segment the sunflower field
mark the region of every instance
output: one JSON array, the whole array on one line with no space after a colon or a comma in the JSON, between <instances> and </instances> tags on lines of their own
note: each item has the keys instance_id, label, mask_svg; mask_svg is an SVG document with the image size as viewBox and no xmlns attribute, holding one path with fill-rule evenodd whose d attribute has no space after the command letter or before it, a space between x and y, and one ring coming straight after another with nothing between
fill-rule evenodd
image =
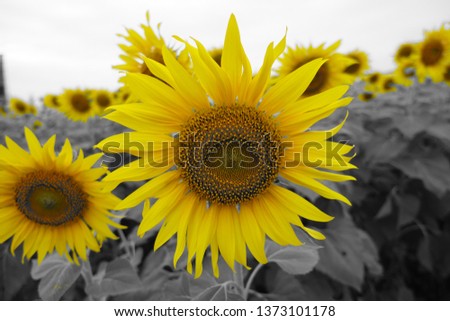
<instances>
[{"instance_id":1,"label":"sunflower field","mask_svg":"<svg viewBox=\"0 0 450 321\"><path fill-rule=\"evenodd\" d=\"M214 48L196 39L175 38L179 45L170 47L147 13L147 22L120 35L117 70L122 72L115 91L101 88L66 88L60 92L44 93L37 104L12 96L0 108L0 300L262 300L450 300L450 51L450 29L447 23L435 30L426 30L422 39L392 49L397 68L388 74L371 69L369 55L360 48L350 52L340 52L341 40L320 45L287 43L285 35L267 45L262 65L254 69L243 47L237 19L231 14L221 48Z\"/></svg>"}]
</instances>

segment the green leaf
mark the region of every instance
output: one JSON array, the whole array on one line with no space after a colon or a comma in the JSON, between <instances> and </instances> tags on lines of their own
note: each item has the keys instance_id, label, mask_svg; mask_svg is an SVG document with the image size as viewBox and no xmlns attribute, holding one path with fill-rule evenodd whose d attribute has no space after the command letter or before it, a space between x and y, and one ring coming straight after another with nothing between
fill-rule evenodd
<instances>
[{"instance_id":1,"label":"green leaf","mask_svg":"<svg viewBox=\"0 0 450 321\"><path fill-rule=\"evenodd\" d=\"M307 274L312 271L319 261L318 246L306 244L299 246L281 246L267 239L266 246L266 253L269 262L275 263L286 272L290 274L297 275Z\"/></svg>"},{"instance_id":2,"label":"green leaf","mask_svg":"<svg viewBox=\"0 0 450 321\"><path fill-rule=\"evenodd\" d=\"M320 260L317 269L328 276L337 281L354 288L360 292L361 287L364 277L364 268L367 267L372 274L377 275L382 274L382 268L378 261L378 255L376 246L368 235L363 231L356 227L350 217L344 216L342 217L337 217L329 223L327 230L323 232L327 238L324 242L323 248L319 250Z\"/></svg>"},{"instance_id":3,"label":"green leaf","mask_svg":"<svg viewBox=\"0 0 450 321\"><path fill-rule=\"evenodd\" d=\"M14 297L26 283L30 277L30 265L28 261L25 261L23 265L20 261L21 254L20 251L17 252L15 257L11 255L7 245L0 245L0 300L12 300Z\"/></svg>"},{"instance_id":4,"label":"green leaf","mask_svg":"<svg viewBox=\"0 0 450 321\"><path fill-rule=\"evenodd\" d=\"M39 266L34 259L32 263L31 275L33 279L40 280L38 291L40 297L44 300L59 300L74 283L80 275L81 271L81 266L70 263L67 259L56 254L47 256Z\"/></svg>"},{"instance_id":5,"label":"green leaf","mask_svg":"<svg viewBox=\"0 0 450 321\"><path fill-rule=\"evenodd\" d=\"M143 286L136 272L129 261L123 258L119 258L107 263L104 272L99 275L94 276L94 282L86 287L86 292L91 295L98 298L113 295L118 295L138 290Z\"/></svg>"},{"instance_id":6,"label":"green leaf","mask_svg":"<svg viewBox=\"0 0 450 321\"><path fill-rule=\"evenodd\" d=\"M239 289L234 284L228 283L222 283L224 284L219 284L208 288L192 299L195 301L238 301L243 300L243 296L239 293Z\"/></svg>"}]
</instances>

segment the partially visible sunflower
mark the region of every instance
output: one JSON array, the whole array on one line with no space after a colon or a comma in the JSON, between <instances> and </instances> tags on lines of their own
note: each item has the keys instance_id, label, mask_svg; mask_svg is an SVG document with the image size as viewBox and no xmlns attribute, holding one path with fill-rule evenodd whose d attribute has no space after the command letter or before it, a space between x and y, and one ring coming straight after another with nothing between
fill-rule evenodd
<instances>
[{"instance_id":1,"label":"partially visible sunflower","mask_svg":"<svg viewBox=\"0 0 450 321\"><path fill-rule=\"evenodd\" d=\"M338 181L354 180L351 176L331 172L355 168L350 162L352 156L347 156L353 147L330 140L341 128L344 122L329 131L309 131L312 125L332 114L336 109L347 105L352 98L342 98L349 86L337 86L317 95L305 97L304 93L325 61L319 58L303 65L278 80L273 86L269 86L272 66L285 47L285 38L275 46L272 42L267 48L263 65L255 75L242 45L238 26L235 17L231 15L225 37L220 67L197 39L195 46L183 41L192 58L194 74L187 72L166 47L162 49L164 66L151 59L144 60L155 77L134 73L127 74L124 81L141 102L111 107L112 111L104 117L134 130L112 136L101 141L97 146L106 152L128 152L141 158L112 172L104 180L117 184L124 181L150 180L131 194L118 205L117 209L131 208L144 201L143 218L138 230L140 237L163 222L155 241L155 251L176 234L177 242L174 258L174 266L187 247L188 271L192 273L192 262L195 256L195 277L200 276L206 249L210 247L214 275L219 276L218 263L219 253L234 271L235 261L247 267L247 247L259 262L266 263L267 259L264 249L266 234L280 245L302 245L291 225L299 226L316 239L325 239L323 234L305 226L302 219L326 222L332 218L299 195L277 184L279 177L310 189L324 197L350 203L347 198L323 184L323 180ZM149 203L150 198L157 198L153 205ZM331 150L336 151L334 155L326 152Z\"/></svg>"},{"instance_id":2,"label":"partially visible sunflower","mask_svg":"<svg viewBox=\"0 0 450 321\"><path fill-rule=\"evenodd\" d=\"M101 114L107 107L109 107L115 103L113 94L110 91L101 89L102 90L93 90L91 93L91 98L93 106L98 109Z\"/></svg>"},{"instance_id":3,"label":"partially visible sunflower","mask_svg":"<svg viewBox=\"0 0 450 321\"><path fill-rule=\"evenodd\" d=\"M394 75L390 74L382 74L379 80L378 87L378 93L384 93L393 92L397 90L395 79Z\"/></svg>"},{"instance_id":4,"label":"partially visible sunflower","mask_svg":"<svg viewBox=\"0 0 450 321\"><path fill-rule=\"evenodd\" d=\"M105 183L97 180L107 172L102 168L91 168L101 156L101 153L85 157L81 149L77 158L73 161L73 151L70 143L67 139L58 156L54 152L55 136L53 136L42 146L31 130L25 127L25 134L29 152L24 150L8 137L5 137L6 147L0 144L0 244L11 238L11 253L15 252L19 245L23 244L23 258L30 259L36 252L39 264L47 254L57 251L59 255L64 255L71 261L79 262L78 257L87 260L87 249L98 252L101 247L95 236L116 239L109 227L124 228L110 218L115 216L109 212L120 200L112 194Z\"/></svg>"},{"instance_id":5,"label":"partially visible sunflower","mask_svg":"<svg viewBox=\"0 0 450 321\"><path fill-rule=\"evenodd\" d=\"M445 29L444 25L438 30L436 30L425 32L425 38L422 42L418 44L417 52L418 52L415 60L416 70L416 74L419 82L423 82L427 77L431 78L434 82L441 82L443 79L443 72L444 66L450 62L450 30Z\"/></svg>"},{"instance_id":6,"label":"partially visible sunflower","mask_svg":"<svg viewBox=\"0 0 450 321\"><path fill-rule=\"evenodd\" d=\"M371 100L375 98L376 96L376 94L372 92L364 91L364 92L358 95L358 97L361 101L366 102Z\"/></svg>"},{"instance_id":7,"label":"partially visible sunflower","mask_svg":"<svg viewBox=\"0 0 450 321\"><path fill-rule=\"evenodd\" d=\"M355 50L347 54L347 58L348 57L354 60L354 63L350 65L344 69L344 72L357 78L362 77L364 74L369 68L369 61L367 53L364 52L359 50Z\"/></svg>"},{"instance_id":8,"label":"partially visible sunflower","mask_svg":"<svg viewBox=\"0 0 450 321\"><path fill-rule=\"evenodd\" d=\"M162 47L166 45L164 40L159 33L160 24L158 24L158 35L150 25L150 17L148 12L146 13L147 25L141 24L143 35L142 35L132 29L127 29L127 35L118 34L119 36L125 39L128 44L118 44L124 53L120 55L120 59L124 62L123 64L114 66L114 68L123 71L140 73L152 76L154 76L147 67L143 60L143 56L151 59L163 64ZM169 49L172 54L185 68L189 68L190 60L186 51L177 52L175 49Z\"/></svg>"},{"instance_id":9,"label":"partially visible sunflower","mask_svg":"<svg viewBox=\"0 0 450 321\"><path fill-rule=\"evenodd\" d=\"M89 91L78 89L67 89L59 96L60 110L70 119L74 121L82 121L86 122L89 118L94 117L99 113L98 109L93 105L89 95Z\"/></svg>"},{"instance_id":10,"label":"partially visible sunflower","mask_svg":"<svg viewBox=\"0 0 450 321\"><path fill-rule=\"evenodd\" d=\"M394 72L393 74L394 80L394 82L400 85L407 87L413 85L415 76L415 65L413 61L411 60L403 60L402 62L398 63L397 67Z\"/></svg>"},{"instance_id":11,"label":"partially visible sunflower","mask_svg":"<svg viewBox=\"0 0 450 321\"><path fill-rule=\"evenodd\" d=\"M32 114L36 113L36 111L35 107L18 98L11 98L9 102L9 110L16 115L21 115Z\"/></svg>"},{"instance_id":12,"label":"partially visible sunflower","mask_svg":"<svg viewBox=\"0 0 450 321\"><path fill-rule=\"evenodd\" d=\"M444 67L443 74L443 80L446 84L450 86L450 63L448 64Z\"/></svg>"},{"instance_id":13,"label":"partially visible sunflower","mask_svg":"<svg viewBox=\"0 0 450 321\"><path fill-rule=\"evenodd\" d=\"M282 57L279 60L281 64L277 71L279 78L281 78L293 72L305 64L318 58L328 59L321 67L304 93L304 95L312 95L320 93L326 90L339 85L347 85L353 83L355 77L344 72L345 69L354 64L354 60L349 58L344 55L336 53L336 51L340 44L340 41L338 41L326 48L324 43L318 47L314 47L311 45L308 47L301 47L297 45L295 48L289 47Z\"/></svg>"},{"instance_id":14,"label":"partially visible sunflower","mask_svg":"<svg viewBox=\"0 0 450 321\"><path fill-rule=\"evenodd\" d=\"M363 77L363 81L365 82L365 91L374 92L374 91L378 91L378 85L381 78L382 77L380 73L378 72L375 72L368 74Z\"/></svg>"},{"instance_id":15,"label":"partially visible sunflower","mask_svg":"<svg viewBox=\"0 0 450 321\"><path fill-rule=\"evenodd\" d=\"M417 44L413 43L405 43L400 45L395 54L394 59L397 64L401 63L405 60L411 60L411 58L415 56L417 52Z\"/></svg>"},{"instance_id":16,"label":"partially visible sunflower","mask_svg":"<svg viewBox=\"0 0 450 321\"><path fill-rule=\"evenodd\" d=\"M213 48L208 51L209 54L214 60L218 65L221 65L222 53L223 49L221 48Z\"/></svg>"},{"instance_id":17,"label":"partially visible sunflower","mask_svg":"<svg viewBox=\"0 0 450 321\"><path fill-rule=\"evenodd\" d=\"M54 109L59 109L60 107L60 105L58 95L50 94L48 94L44 96L43 102L46 107Z\"/></svg>"}]
</instances>

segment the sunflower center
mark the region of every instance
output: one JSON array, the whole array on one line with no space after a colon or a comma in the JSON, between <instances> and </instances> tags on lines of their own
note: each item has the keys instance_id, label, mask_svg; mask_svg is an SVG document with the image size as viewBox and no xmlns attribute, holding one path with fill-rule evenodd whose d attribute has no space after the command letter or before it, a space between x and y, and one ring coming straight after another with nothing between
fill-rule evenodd
<instances>
[{"instance_id":1,"label":"sunflower center","mask_svg":"<svg viewBox=\"0 0 450 321\"><path fill-rule=\"evenodd\" d=\"M450 81L450 66L447 66L445 71L444 73L444 77L445 81Z\"/></svg>"},{"instance_id":2,"label":"sunflower center","mask_svg":"<svg viewBox=\"0 0 450 321\"><path fill-rule=\"evenodd\" d=\"M26 110L26 106L21 102L17 102L16 105L16 110L20 112L25 112Z\"/></svg>"},{"instance_id":3,"label":"sunflower center","mask_svg":"<svg viewBox=\"0 0 450 321\"><path fill-rule=\"evenodd\" d=\"M389 78L385 80L383 84L384 89L388 91L388 90L392 90L393 89L395 85L394 81L390 78Z\"/></svg>"},{"instance_id":4,"label":"sunflower center","mask_svg":"<svg viewBox=\"0 0 450 321\"><path fill-rule=\"evenodd\" d=\"M76 93L71 98L71 104L73 108L77 111L81 113L84 113L90 110L90 106L89 101L86 96L82 94Z\"/></svg>"},{"instance_id":5,"label":"sunflower center","mask_svg":"<svg viewBox=\"0 0 450 321\"><path fill-rule=\"evenodd\" d=\"M377 74L372 74L368 79L369 83L373 84L377 82L379 78L379 75Z\"/></svg>"},{"instance_id":6,"label":"sunflower center","mask_svg":"<svg viewBox=\"0 0 450 321\"><path fill-rule=\"evenodd\" d=\"M305 91L305 95L313 95L319 93L326 83L328 78L329 70L327 63L324 63L319 69L308 87Z\"/></svg>"},{"instance_id":7,"label":"sunflower center","mask_svg":"<svg viewBox=\"0 0 450 321\"><path fill-rule=\"evenodd\" d=\"M434 65L440 61L442 57L444 52L444 48L442 44L439 40L432 39L432 40L427 41L422 48L421 55L421 59L424 65L428 66L433 65Z\"/></svg>"},{"instance_id":8,"label":"sunflower center","mask_svg":"<svg viewBox=\"0 0 450 321\"><path fill-rule=\"evenodd\" d=\"M182 176L192 190L202 198L214 203L233 205L253 199L269 187L277 176L280 164L280 146L281 137L272 121L263 113L253 108L244 106L220 107L214 108L207 112L199 112L186 123L180 133L178 144L179 150L177 164L182 170Z\"/></svg>"},{"instance_id":9,"label":"sunflower center","mask_svg":"<svg viewBox=\"0 0 450 321\"><path fill-rule=\"evenodd\" d=\"M408 45L409 46L403 46L399 49L398 54L397 54L399 58L407 58L411 55L413 51L412 47Z\"/></svg>"},{"instance_id":10,"label":"sunflower center","mask_svg":"<svg viewBox=\"0 0 450 321\"><path fill-rule=\"evenodd\" d=\"M101 94L97 96L97 102L98 104L101 108L105 108L110 106L110 99L107 95L103 94Z\"/></svg>"},{"instance_id":11,"label":"sunflower center","mask_svg":"<svg viewBox=\"0 0 450 321\"><path fill-rule=\"evenodd\" d=\"M351 75L356 74L357 74L361 66L357 57L351 55L348 57L352 58L357 61L357 62L350 65L344 70L344 73L351 74Z\"/></svg>"},{"instance_id":12,"label":"sunflower center","mask_svg":"<svg viewBox=\"0 0 450 321\"><path fill-rule=\"evenodd\" d=\"M87 207L87 195L73 178L67 175L51 171L35 171L24 176L16 186L15 193L16 204L19 211L29 219L37 223L47 225L58 226L73 220L83 214Z\"/></svg>"}]
</instances>

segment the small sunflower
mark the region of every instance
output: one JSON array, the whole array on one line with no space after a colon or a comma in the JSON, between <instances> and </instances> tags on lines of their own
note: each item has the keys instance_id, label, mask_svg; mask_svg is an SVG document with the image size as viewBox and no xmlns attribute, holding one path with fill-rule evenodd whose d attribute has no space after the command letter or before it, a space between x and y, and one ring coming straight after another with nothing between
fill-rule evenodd
<instances>
[{"instance_id":1,"label":"small sunflower","mask_svg":"<svg viewBox=\"0 0 450 321\"><path fill-rule=\"evenodd\" d=\"M394 78L394 82L400 85L407 87L413 85L415 76L415 63L411 60L403 60L402 62L398 63L397 67L394 72L393 75Z\"/></svg>"},{"instance_id":2,"label":"small sunflower","mask_svg":"<svg viewBox=\"0 0 450 321\"><path fill-rule=\"evenodd\" d=\"M378 91L378 85L382 76L379 72L374 72L369 74L368 74L363 77L363 81L365 82L365 90L371 92Z\"/></svg>"},{"instance_id":3,"label":"small sunflower","mask_svg":"<svg viewBox=\"0 0 450 321\"><path fill-rule=\"evenodd\" d=\"M44 96L43 102L46 107L54 109L59 109L60 107L60 105L58 95L50 94L46 94L48 95Z\"/></svg>"},{"instance_id":4,"label":"small sunflower","mask_svg":"<svg viewBox=\"0 0 450 321\"><path fill-rule=\"evenodd\" d=\"M446 84L450 86L450 64L449 64L444 67L443 78L443 80Z\"/></svg>"},{"instance_id":5,"label":"small sunflower","mask_svg":"<svg viewBox=\"0 0 450 321\"><path fill-rule=\"evenodd\" d=\"M347 58L348 57L354 60L354 63L350 65L344 69L344 72L350 75L352 75L356 77L361 77L364 75L365 71L369 69L369 62L368 55L364 52L359 50L355 50L347 54Z\"/></svg>"},{"instance_id":6,"label":"small sunflower","mask_svg":"<svg viewBox=\"0 0 450 321\"><path fill-rule=\"evenodd\" d=\"M419 44L417 49L418 53L415 61L416 67L416 74L419 82L423 82L427 77L431 78L434 82L441 82L443 79L443 70L445 65L450 62L450 30L445 29L444 25L438 30L429 31L425 33L425 39Z\"/></svg>"},{"instance_id":7,"label":"small sunflower","mask_svg":"<svg viewBox=\"0 0 450 321\"><path fill-rule=\"evenodd\" d=\"M394 58L395 62L399 64L405 60L411 60L411 59L417 52L417 44L413 43L405 43L400 45L395 54Z\"/></svg>"},{"instance_id":8,"label":"small sunflower","mask_svg":"<svg viewBox=\"0 0 450 321\"><path fill-rule=\"evenodd\" d=\"M364 92L358 95L358 97L361 101L366 102L371 100L375 98L376 96L377 95L372 92L364 91Z\"/></svg>"},{"instance_id":9,"label":"small sunflower","mask_svg":"<svg viewBox=\"0 0 450 321\"><path fill-rule=\"evenodd\" d=\"M22 100L17 98L11 98L9 102L9 109L16 115L21 115L32 114L36 112L36 110L34 107Z\"/></svg>"},{"instance_id":10,"label":"small sunflower","mask_svg":"<svg viewBox=\"0 0 450 321\"><path fill-rule=\"evenodd\" d=\"M393 92L397 90L395 79L395 76L392 74L382 74L379 79L377 85L377 92L380 93L384 93Z\"/></svg>"},{"instance_id":11,"label":"small sunflower","mask_svg":"<svg viewBox=\"0 0 450 321\"><path fill-rule=\"evenodd\" d=\"M286 52L279 60L281 64L277 71L279 78L281 78L291 73L307 63L316 59L319 58L327 59L327 61L323 64L306 90L304 95L314 95L336 86L341 85L347 85L353 83L355 78L354 76L344 72L344 70L354 64L354 60L336 52L336 51L340 44L340 41L338 41L325 49L325 44L322 44L318 47L308 46L310 47L302 47L296 46L295 48L289 47Z\"/></svg>"},{"instance_id":12,"label":"small sunflower","mask_svg":"<svg viewBox=\"0 0 450 321\"><path fill-rule=\"evenodd\" d=\"M31 130L25 127L25 135L29 152L24 150L8 137L5 137L7 147L0 145L0 226L0 244L11 238L11 253L15 252L19 245L23 243L23 257L29 259L36 253L40 264L46 255L56 250L59 255L64 255L70 260L78 263L78 257L87 260L86 250L99 251L100 245L95 236L114 239L116 238L108 226L123 228L110 218L114 216L108 211L121 201L113 195L105 183L97 181L107 171L102 168L91 168L101 156L101 153L84 157L81 149L76 160L73 160L73 152L70 142L66 141L57 157L54 150L55 136L53 136L42 146Z\"/></svg>"},{"instance_id":13,"label":"small sunflower","mask_svg":"<svg viewBox=\"0 0 450 321\"><path fill-rule=\"evenodd\" d=\"M114 66L114 68L123 71L140 73L152 76L154 76L144 63L143 56L151 59L163 64L162 47L166 45L164 40L161 35L156 33L150 25L150 17L148 11L146 15L147 21L147 25L141 24L143 35L131 29L127 29L127 35L120 34L119 36L125 39L130 44L118 44L124 53L119 58L124 62L123 64ZM189 68L189 57L186 51L181 51L179 54L175 49L170 49L171 52L185 68ZM159 30L160 24L158 24L158 32Z\"/></svg>"},{"instance_id":14,"label":"small sunflower","mask_svg":"<svg viewBox=\"0 0 450 321\"><path fill-rule=\"evenodd\" d=\"M114 104L114 97L112 93L110 91L106 90L95 90L91 92L91 97L93 106L98 109L101 113L108 107L109 107Z\"/></svg>"},{"instance_id":15,"label":"small sunflower","mask_svg":"<svg viewBox=\"0 0 450 321\"><path fill-rule=\"evenodd\" d=\"M59 97L59 101L61 106L60 109L70 119L74 121L82 121L86 122L90 118L96 116L99 112L97 108L93 105L89 95L90 91L83 90L79 89L66 89Z\"/></svg>"},{"instance_id":16,"label":"small sunflower","mask_svg":"<svg viewBox=\"0 0 450 321\"><path fill-rule=\"evenodd\" d=\"M333 219L299 195L276 183L280 177L310 189L326 198L340 200L348 204L348 199L323 184L322 180L339 181L354 180L351 176L330 172L355 168L347 155L354 147L328 140L343 127L343 122L328 132L307 130L314 124L350 102L352 98L342 98L349 86L337 86L317 95L305 97L304 93L325 61L316 59L291 72L269 87L272 66L285 47L285 37L276 46L272 43L268 46L262 68L253 76L252 69L241 43L239 30L235 17L231 15L225 37L220 67L200 42L195 39L196 47L178 38L185 44L192 58L194 75L185 70L167 48L163 47L164 67L152 59L144 59L148 67L157 78L129 72L124 81L141 102L111 107L112 111L105 118L129 127L133 131L112 136L101 141L97 146L106 152L128 152L141 158L107 175L104 180L117 184L123 181L149 180L120 203L117 209L131 208L144 201L143 218L138 230L140 237L163 222L155 241L155 251L176 234L177 244L174 259L175 266L187 246L188 271L192 273L192 261L195 256L195 277L201 276L204 253L210 247L214 275L218 276L218 259L219 253L233 270L236 262L247 266L247 248L260 263L267 263L264 247L266 235L281 245L302 245L291 225L298 226L317 239L324 239L324 235L305 226L303 219L324 222ZM158 199L152 206L149 201L150 197ZM330 155L326 150L336 150L336 155ZM310 160L302 159L307 153ZM308 153L307 146L314 145Z\"/></svg>"}]
</instances>

